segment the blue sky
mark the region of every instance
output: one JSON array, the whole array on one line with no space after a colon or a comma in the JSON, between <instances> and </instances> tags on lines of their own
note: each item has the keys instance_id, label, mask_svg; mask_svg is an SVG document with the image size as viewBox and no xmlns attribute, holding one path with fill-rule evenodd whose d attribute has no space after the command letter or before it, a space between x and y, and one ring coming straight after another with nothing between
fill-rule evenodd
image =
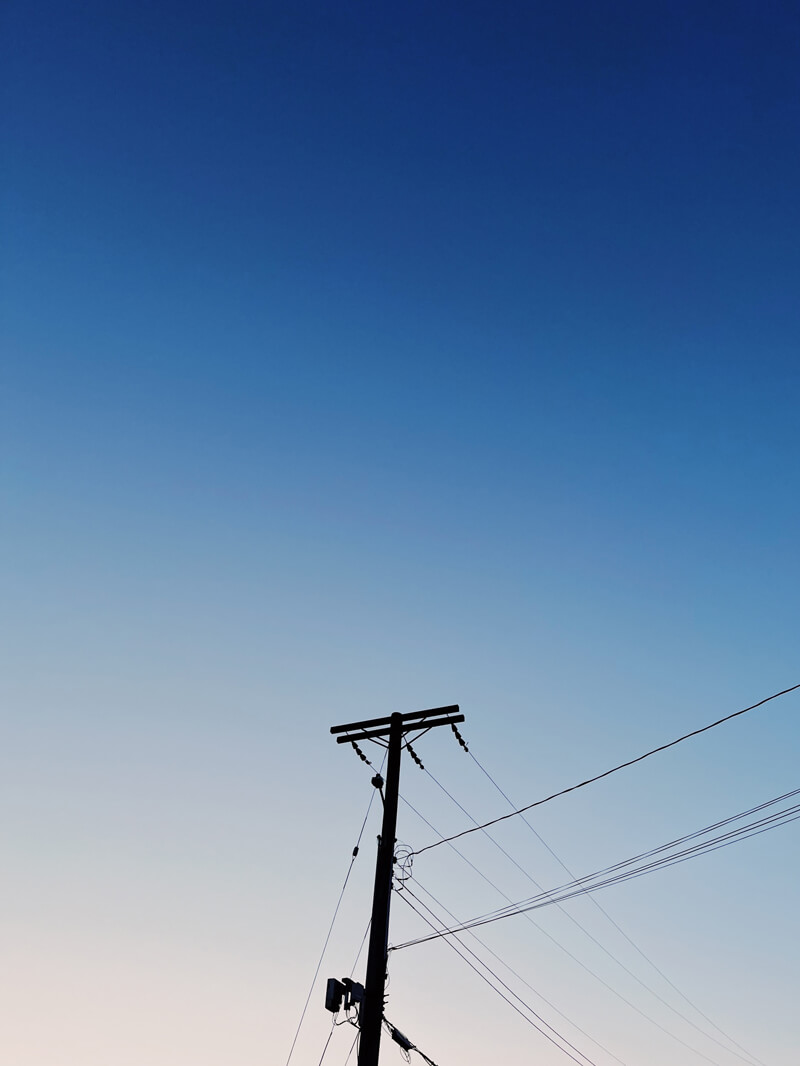
<instances>
[{"instance_id":1,"label":"blue sky","mask_svg":"<svg viewBox=\"0 0 800 1066\"><path fill-rule=\"evenodd\" d=\"M194 5L6 4L3 20L2 470L5 848L11 872L1 888L16 1019L0 1050L16 1066L284 1062L370 788L362 766L329 739L334 723L460 701L476 755L522 803L797 682L799 279L798 15L791 4L680 4ZM770 1066L790 1063L799 972L790 951L797 838L791 827L607 894L674 981ZM540 816L579 874L796 787L797 697L792 696ZM499 1026L507 1063L563 1061L497 1000L479 1034L465 1031L465 1006L485 991L429 945L397 956L393 987L401 1030L419 1024L435 1061L485 1062ZM519 964L625 1061L675 1064L675 1046L537 943ZM365 845L326 968L346 972L368 912L372 855ZM429 738L431 771L480 816L498 802L442 739ZM430 864L435 893L474 913L492 906L459 872ZM407 766L407 798L456 830L459 816ZM329 1026L317 989L296 1061L317 1061ZM417 844L428 834L409 813L400 836ZM544 880L560 876L539 853L529 858ZM338 1031L329 1054L343 1063L349 1044ZM530 848L523 826L508 847ZM509 932L502 950L524 950Z\"/></svg>"}]
</instances>

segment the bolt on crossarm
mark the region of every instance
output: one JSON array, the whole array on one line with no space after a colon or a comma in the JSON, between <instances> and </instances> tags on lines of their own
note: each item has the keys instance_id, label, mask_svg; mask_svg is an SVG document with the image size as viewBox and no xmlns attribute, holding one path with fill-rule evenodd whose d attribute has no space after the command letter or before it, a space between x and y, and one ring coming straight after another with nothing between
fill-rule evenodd
<instances>
[{"instance_id":1,"label":"bolt on crossarm","mask_svg":"<svg viewBox=\"0 0 800 1066\"><path fill-rule=\"evenodd\" d=\"M378 1066L386 980L390 908L399 790L400 766L405 733L413 728L426 730L441 725L454 725L465 720L457 705L404 714L396 713L387 718L332 727L330 732L337 735L337 743L350 743L365 739L389 738L382 827L378 845L364 999L360 1014L361 1034L357 1066Z\"/></svg>"}]
</instances>

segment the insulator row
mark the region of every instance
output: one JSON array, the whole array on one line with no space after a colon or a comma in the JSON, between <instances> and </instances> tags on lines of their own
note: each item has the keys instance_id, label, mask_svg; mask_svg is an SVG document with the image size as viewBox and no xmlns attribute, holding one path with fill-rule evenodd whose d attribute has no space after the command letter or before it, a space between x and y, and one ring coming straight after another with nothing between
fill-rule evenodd
<instances>
[{"instance_id":1,"label":"insulator row","mask_svg":"<svg viewBox=\"0 0 800 1066\"><path fill-rule=\"evenodd\" d=\"M458 742L465 752L469 751L468 747L463 737L460 733L456 725L451 722L451 728Z\"/></svg>"},{"instance_id":2,"label":"insulator row","mask_svg":"<svg viewBox=\"0 0 800 1066\"><path fill-rule=\"evenodd\" d=\"M371 766L373 765L363 752L355 741L351 741L351 745L356 753L363 762Z\"/></svg>"},{"instance_id":3,"label":"insulator row","mask_svg":"<svg viewBox=\"0 0 800 1066\"><path fill-rule=\"evenodd\" d=\"M406 743L406 747L413 760L419 767L419 768L424 770L424 766L421 761L412 747L410 743Z\"/></svg>"}]
</instances>

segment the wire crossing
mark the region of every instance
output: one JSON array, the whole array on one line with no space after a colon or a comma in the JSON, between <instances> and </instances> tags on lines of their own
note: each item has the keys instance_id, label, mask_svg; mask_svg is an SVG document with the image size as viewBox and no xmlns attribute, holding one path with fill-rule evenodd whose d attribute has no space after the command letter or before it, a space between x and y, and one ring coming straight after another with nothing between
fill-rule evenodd
<instances>
[{"instance_id":1,"label":"wire crossing","mask_svg":"<svg viewBox=\"0 0 800 1066\"><path fill-rule=\"evenodd\" d=\"M356 859L358 855L361 841L376 792L372 791L367 808L341 889L312 980L289 1052L285 1066L289 1066L305 1017L313 991L328 945L349 879ZM332 1025L328 1040L332 1034L334 1026ZM323 1058L328 1045L326 1042Z\"/></svg>"},{"instance_id":2,"label":"wire crossing","mask_svg":"<svg viewBox=\"0 0 800 1066\"><path fill-rule=\"evenodd\" d=\"M618 966L665 1007L707 1039L716 1044L728 1053L734 1055L751 1066L764 1066L756 1058L746 1053L746 1049L740 1048L741 1054L734 1050L697 1024L670 1003L628 967L602 943L571 913L571 909L556 901L555 904L572 924L578 929ZM482 831L492 843L541 893L545 892L543 886L521 865L513 857L486 829ZM643 1017L658 1027L663 1029L658 1022L619 993L617 989L608 984L597 974L574 956L572 956L586 971L602 983L610 991ZM458 801L434 776L430 771L425 771L434 782L471 821L475 822L471 815ZM515 806L508 799L494 780L480 764L473 754L469 752L470 758L474 761L512 807ZM523 814L522 820L531 831L547 848L556 858L555 853L545 843ZM533 922L536 927L563 950L566 954L571 955L562 944L548 933L537 923ZM604 914L606 913L592 894L589 888L585 892L586 897ZM706 1018L707 1023L724 1035L731 1045L737 1043L721 1030L712 1022ZM576 880L576 875L567 869L564 864L560 863L571 880ZM463 858L462 854L450 843L452 849ZM508 903L513 905L508 896L501 892ZM524 916L531 921L530 913L524 911ZM673 985L676 991L685 999L686 997ZM418 887L422 887L416 878L415 883ZM697 1049L687 1045L693 1051L697 1053ZM687 1000L693 1008L698 1010L691 1002ZM668 1030L664 1030L668 1035L673 1036ZM458 925L458 919L454 919L454 923ZM704 1018L701 1012L697 1011Z\"/></svg>"},{"instance_id":3,"label":"wire crossing","mask_svg":"<svg viewBox=\"0 0 800 1066\"><path fill-rule=\"evenodd\" d=\"M511 812L434 842L414 852L418 855L437 847L519 815L567 794L587 786L681 743L686 740L699 735L789 693L800 689L799 683L773 694L753 704L650 750L639 756L622 763L592 777Z\"/></svg>"},{"instance_id":4,"label":"wire crossing","mask_svg":"<svg viewBox=\"0 0 800 1066\"><path fill-rule=\"evenodd\" d=\"M707 834L763 811L776 804L800 795L800 788L767 801L755 807L593 873L509 906L484 914L452 928L394 946L393 950L398 950L519 914L544 907L679 863L788 823L800 819L800 802L704 840ZM688 845L677 851L671 850L681 845Z\"/></svg>"},{"instance_id":5,"label":"wire crossing","mask_svg":"<svg viewBox=\"0 0 800 1066\"><path fill-rule=\"evenodd\" d=\"M726 1051L752 1066L767 1066L763 1062L745 1048L698 1007L664 972L640 947L591 893L586 893L586 897L658 976L709 1026L722 1036L729 1044L724 1043L677 1008L628 967L572 915L570 910L558 904L560 910L626 973L671 1011L697 1031ZM576 876L524 815L520 818L531 833L556 861L571 880L576 880ZM472 752L467 749L471 759L505 800L513 810L516 805ZM515 865L541 890L541 885L513 859ZM487 833L490 839L499 847L493 837Z\"/></svg>"},{"instance_id":6,"label":"wire crossing","mask_svg":"<svg viewBox=\"0 0 800 1066\"><path fill-rule=\"evenodd\" d=\"M568 957L621 1002L682 1047L714 1066L720 1066L717 1060L707 1055L663 1025L654 1017L626 996L578 957L534 919L530 910L521 910L521 915ZM483 880L504 898L511 907L515 906L511 898L453 844L448 842L448 846ZM442 836L433 824L420 813L407 799L403 798L404 803L437 835ZM449 935L447 923L440 920L438 936L445 937ZM430 896L430 892L415 878L415 884ZM460 924L457 920L452 928L455 934L461 931ZM554 1009L561 1013L535 989L530 988ZM414 944L436 939L436 935L413 942ZM412 942L405 942L397 948L412 946ZM464 931L471 932L473 926L469 925ZM459 944L464 943L457 937ZM404 892L409 890L404 885ZM429 922L432 928L436 928Z\"/></svg>"},{"instance_id":7,"label":"wire crossing","mask_svg":"<svg viewBox=\"0 0 800 1066\"><path fill-rule=\"evenodd\" d=\"M489 987L503 999L530 1025L559 1050L579 1066L598 1066L589 1057L572 1044L557 1030L539 1015L516 993L484 962L457 937L445 941ZM407 890L398 895L431 929L436 929L435 923L407 899L410 894ZM432 915L431 910L415 896L415 901ZM504 988L509 995L502 992L498 984ZM470 961L469 954L476 962ZM465 954L458 948L463 948Z\"/></svg>"},{"instance_id":8,"label":"wire crossing","mask_svg":"<svg viewBox=\"0 0 800 1066\"><path fill-rule=\"evenodd\" d=\"M468 934L481 948L495 959L512 975L532 992L539 999L562 1018L565 1022L598 1047L607 1055L622 1066L627 1065L604 1045L598 1041L547 998L489 946L486 942L480 939L474 931L468 930ZM415 887L425 893L440 909L446 913L454 924L458 924L459 919L426 888L415 879ZM442 928L446 927L446 923L439 917L435 915L431 908L426 906L428 913L433 916ZM410 895L422 905L426 905L406 887L401 891L408 891ZM459 943L464 943L459 938Z\"/></svg>"}]
</instances>

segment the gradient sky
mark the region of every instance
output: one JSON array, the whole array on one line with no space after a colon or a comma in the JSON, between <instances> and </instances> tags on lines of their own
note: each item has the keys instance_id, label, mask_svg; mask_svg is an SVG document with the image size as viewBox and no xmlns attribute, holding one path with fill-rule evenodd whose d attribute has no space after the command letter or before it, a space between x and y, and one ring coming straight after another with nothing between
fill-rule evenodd
<instances>
[{"instance_id":1,"label":"gradient sky","mask_svg":"<svg viewBox=\"0 0 800 1066\"><path fill-rule=\"evenodd\" d=\"M249 1066L284 1064L371 792L369 770L327 734L338 723L459 701L472 751L517 803L530 802L798 681L800 301L800 15L794 3L187 3L7 2L2 10L2 638L0 1060L14 1066ZM792 826L603 893L600 903L686 996L768 1066L793 1066L798 1045L797 827ZM584 874L797 787L800 702L796 693L538 812L535 826L575 874ZM491 927L486 941L562 1012L629 1066L742 1062L704 1038L636 983L553 908L538 917L545 934L520 918ZM388 1016L440 1065L567 1063L440 943L393 954ZM324 977L349 973L368 917L378 812L374 806L292 1063L317 1064L331 1024L322 1004ZM426 767L479 819L502 813L504 804L448 734L419 744ZM439 848L414 864L419 881L462 918L503 904L468 868ZM587 900L569 907L595 938L685 1013L698 1017ZM443 833L464 828L465 816L408 760L401 785L405 797ZM564 874L523 826L507 823L498 839L546 887ZM463 851L514 899L532 888L488 842L469 837ZM528 991L532 1003L600 1066L615 1061ZM402 806L398 837L422 847L432 832ZM397 902L390 939L397 944L425 928ZM324 1062L344 1066L353 1030L335 1031ZM689 1050L619 1000L606 984L706 1057ZM402 1061L390 1042L381 1061Z\"/></svg>"}]
</instances>

